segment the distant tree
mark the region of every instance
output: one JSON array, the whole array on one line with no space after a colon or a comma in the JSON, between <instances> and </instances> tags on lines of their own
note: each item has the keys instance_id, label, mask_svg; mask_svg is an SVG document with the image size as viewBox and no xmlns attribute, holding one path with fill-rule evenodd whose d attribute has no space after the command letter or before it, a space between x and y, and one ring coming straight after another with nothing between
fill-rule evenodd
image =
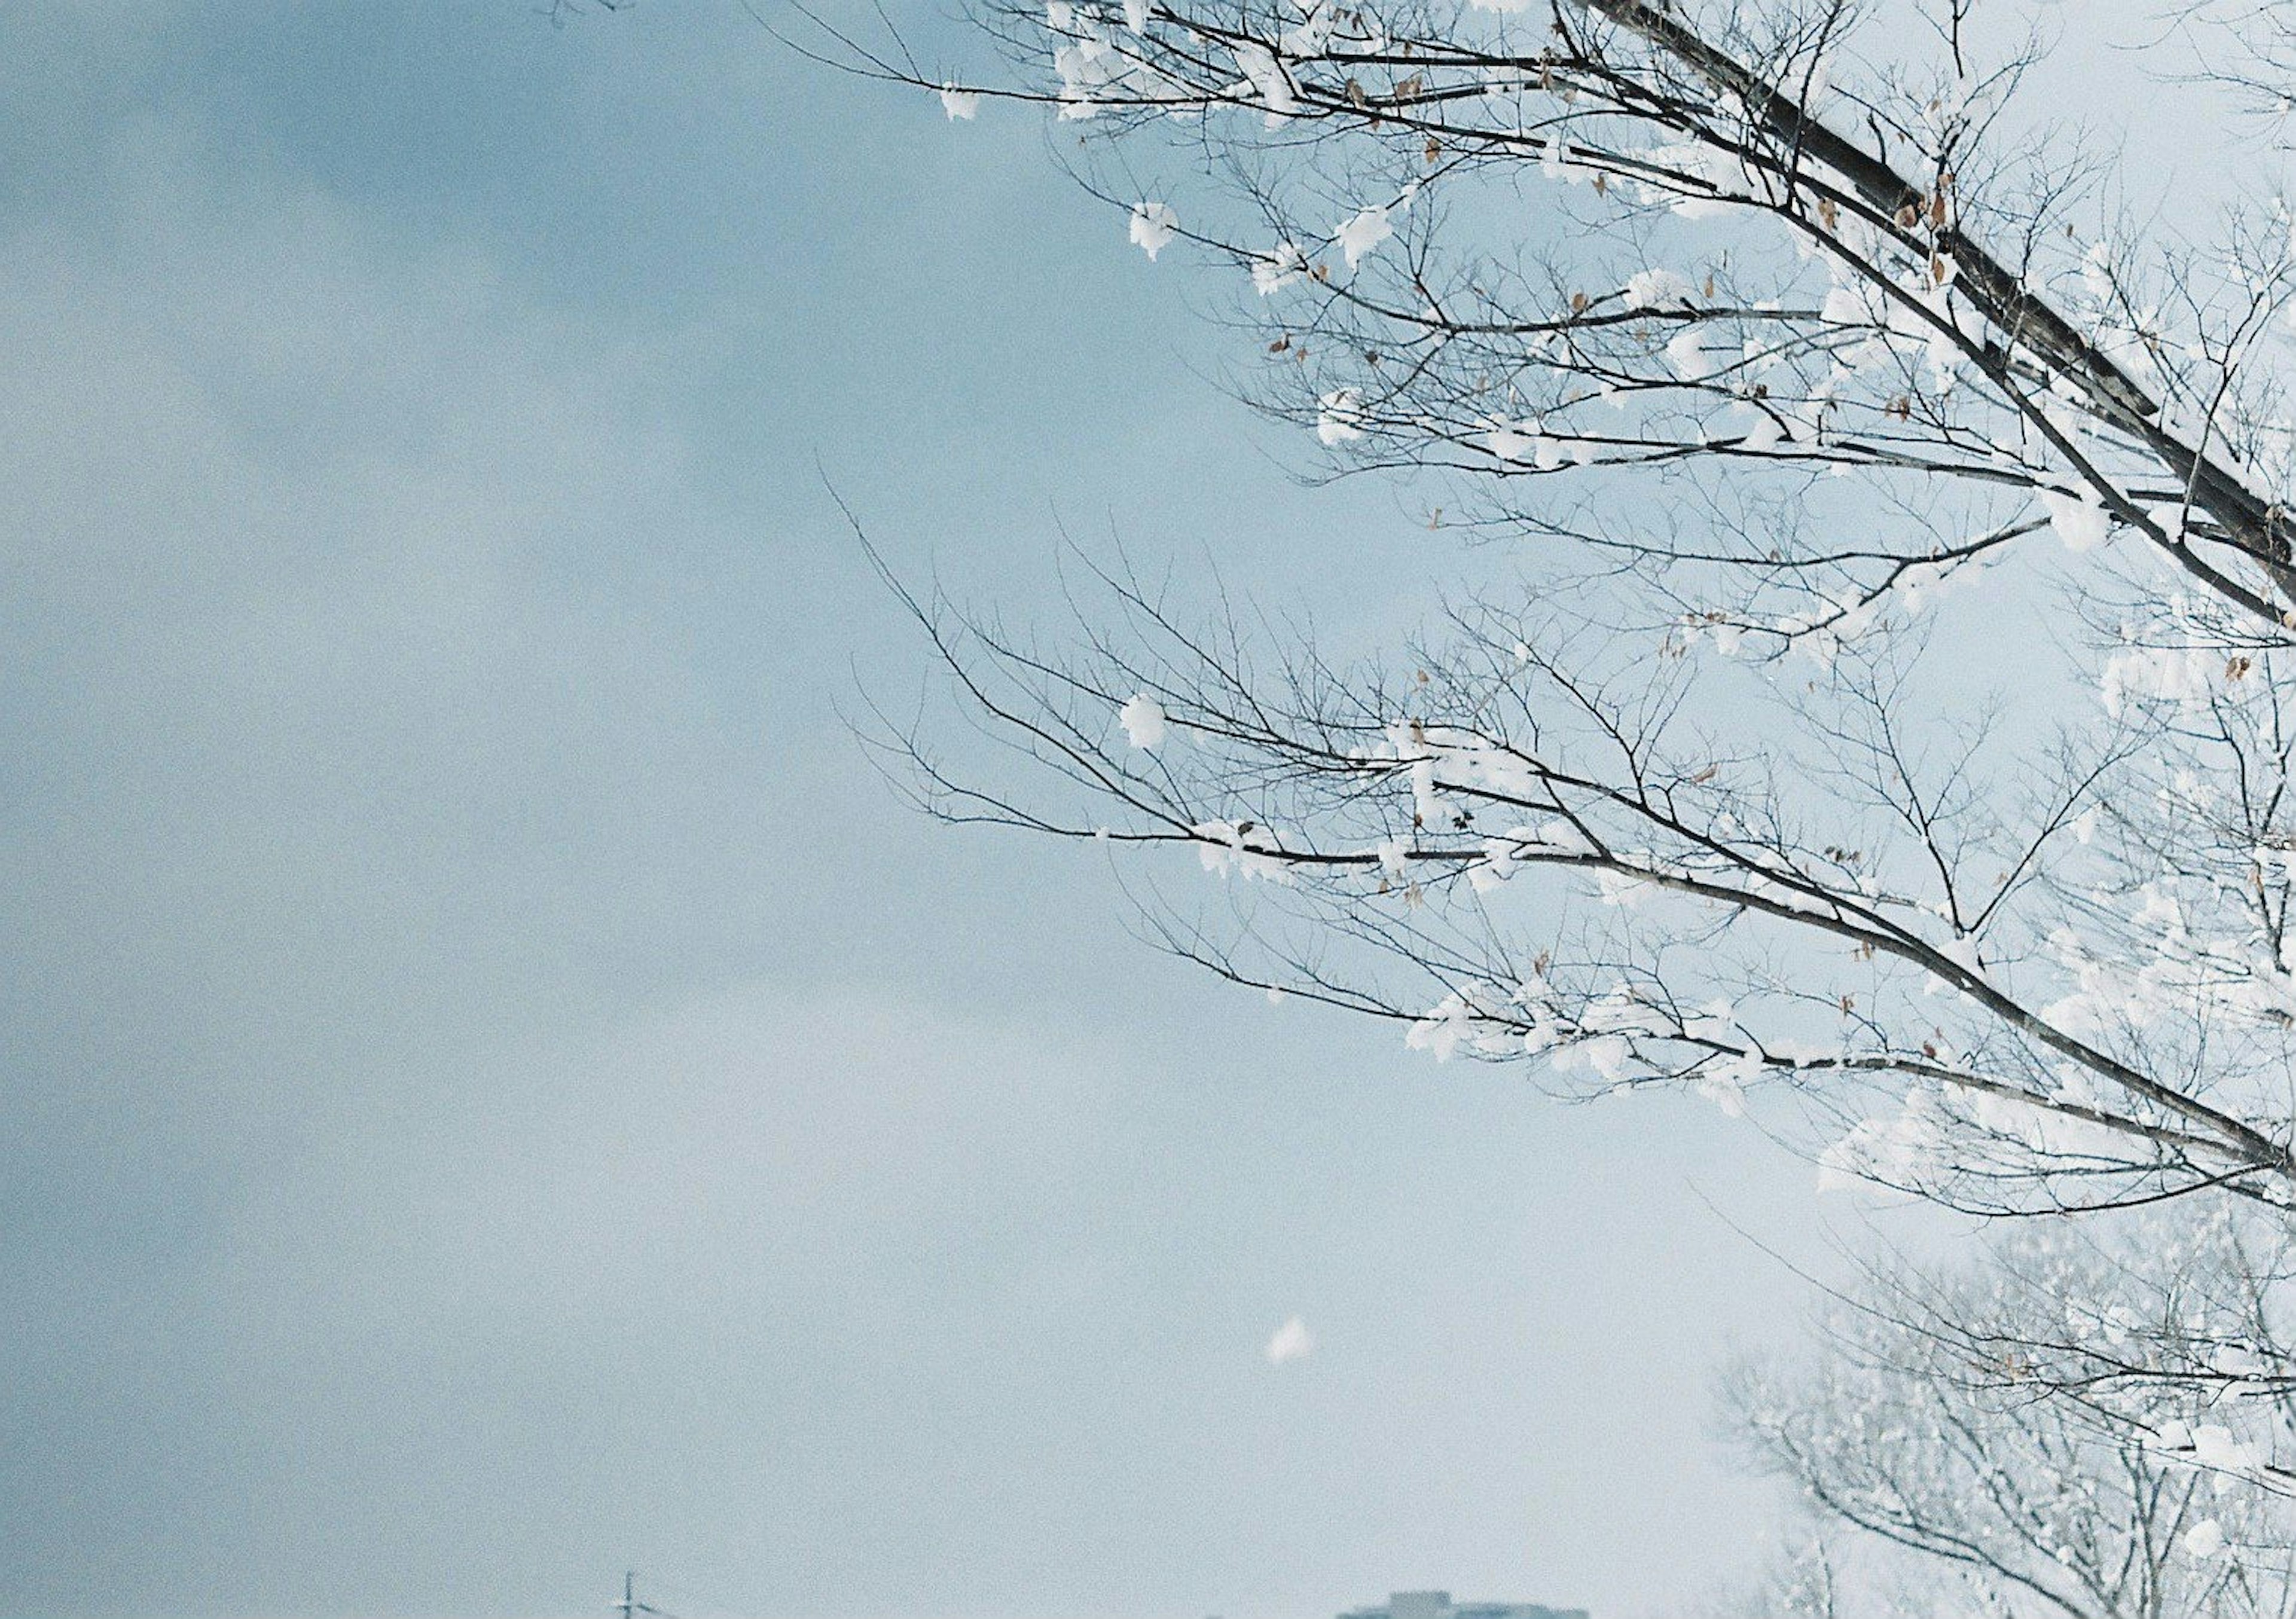
<instances>
[{"instance_id":1,"label":"distant tree","mask_svg":"<svg viewBox=\"0 0 2296 1619\"><path fill-rule=\"evenodd\" d=\"M1248 397L1313 435L1333 470L1389 474L1436 506L1431 523L1514 546L1524 588L1456 601L1442 626L1397 657L1357 662L1239 605L1203 624L1123 568L1100 570L1066 643L912 594L963 701L1028 768L947 762L930 727L888 725L883 740L933 813L1132 848L1185 845L1239 891L1232 919L1151 904L1157 936L1226 977L1388 1018L1431 1055L1533 1063L1578 1092L1690 1087L1805 1144L1825 1177L1882 1185L1988 1217L2228 1200L2279 1221L2296 1198L2292 749L2296 749L2296 425L2289 410L2292 222L2261 159L2238 159L2245 91L2271 83L2270 29L2210 35L2232 57L2161 77L2211 190L2204 206L2118 212L2153 171L2120 151L2066 143L2019 96L2050 58L2031 8L1808 0L1511 0L1489 9L1419 0L1054 0L1044 6L985 3L975 13L1021 76L952 78L816 15L843 63L939 91L953 120L993 98L1041 102L1085 142L1082 174L1152 258L1181 249L1250 276ZM2148 1348L2152 1408L2114 1407L2145 1447L2171 1442L2175 1408L2221 1374ZM2257 1338L2244 1382L2285 1377L2272 1342Z\"/></svg>"},{"instance_id":2,"label":"distant tree","mask_svg":"<svg viewBox=\"0 0 2296 1619\"><path fill-rule=\"evenodd\" d=\"M1883 1277L1835 1304L1824 1319L1817 1353L1800 1364L1749 1363L1731 1378L1724 1399L1729 1427L1759 1468L1787 1482L1808 1509L1816 1538L1763 1598L1772 1612L1952 1611L2111 1619L2285 1619L2296 1599L2296 1547L2285 1500L2253 1486L2255 1457L2238 1430L2258 1417L2285 1421L2286 1390L2266 1402L2209 1397L2187 1385L2180 1435L2162 1437L2096 1415L2116 1390L2092 1385L2079 1400L2038 1392L2025 1345L2062 1337L2070 1323L2122 1345L2206 1339L2226 1297L2253 1292L2253 1255L2222 1222L2152 1221L2106 1251L2065 1228L2027 1229L1993 1262L1930 1278ZM1980 1323L2015 1343L2007 1359L1971 1358L1967 1338L1936 1330L1939 1321Z\"/></svg>"}]
</instances>

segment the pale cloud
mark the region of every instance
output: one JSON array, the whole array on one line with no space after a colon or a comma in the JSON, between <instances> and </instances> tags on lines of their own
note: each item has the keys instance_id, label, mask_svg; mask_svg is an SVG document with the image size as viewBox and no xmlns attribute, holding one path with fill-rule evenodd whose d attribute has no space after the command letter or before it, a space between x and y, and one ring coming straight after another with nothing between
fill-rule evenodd
<instances>
[{"instance_id":1,"label":"pale cloud","mask_svg":"<svg viewBox=\"0 0 2296 1619\"><path fill-rule=\"evenodd\" d=\"M611 1596L625 1562L679 1571L708 1606L799 1613L1183 1611L1214 1593L1382 1591L1391 1527L1409 1525L1418 1566L1456 1570L1519 1536L1524 1507L1560 1525L1543 1595L1604 1605L1636 1521L1735 1501L1697 1461L1694 1381L1668 1376L1724 1328L1775 1318L1710 1253L1710 1297L1602 1285L1621 1265L1671 1263L1712 1223L1645 1111L1554 1129L1507 1098L1398 1069L1386 1045L1326 1019L1265 1020L1199 982L1136 973L1072 861L921 826L884 794L833 715L855 666L908 680L917 649L870 630L875 592L821 487L812 453L868 472L878 529L897 546L934 535L972 576L1014 554L1013 491L1152 488L1175 457L1206 469L1166 511L1275 536L1283 527L1230 472L1260 464L1175 359L1144 384L1134 274L1095 231L1053 258L1021 122L974 130L939 163L753 40L746 19L549 29L529 6L440 8L411 28L213 9L171 31L159 6L51 7L0 17L34 111L0 134L15 200L0 225L3 720L11 789L0 863L12 902L0 960L0 1178L13 1199L0 1244L0 1509L20 1605L45 1612L538 1612ZM1234 1341L1234 1311L1289 1294L1346 1313L1349 1386L1288 1373L1278 1400ZM1361 1454L1439 1451L1491 1486L1464 1509L1365 1492ZM1267 543L1271 570L1353 600L1319 527ZM1433 1410L1390 1397L1428 1369L1495 1396ZM1633 1398L1663 1476L1599 1414ZM1660 1165L1649 1181L1573 1175L1593 1152ZM837 127L839 141L758 141L758 107L800 129ZM1266 1345L1278 1367L1313 1348L1297 1319ZM1025 323L977 320L984 288L1032 312ZM1016 616L1061 605L1015 574ZM1486 1329L1431 1337L1394 1324L1452 1318Z\"/></svg>"}]
</instances>

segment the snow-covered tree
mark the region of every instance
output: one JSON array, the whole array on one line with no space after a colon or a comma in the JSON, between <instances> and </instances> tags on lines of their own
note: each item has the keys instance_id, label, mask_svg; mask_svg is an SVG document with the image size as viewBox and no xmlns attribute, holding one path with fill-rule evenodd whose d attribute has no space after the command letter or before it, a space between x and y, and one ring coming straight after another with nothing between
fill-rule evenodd
<instances>
[{"instance_id":1,"label":"snow-covered tree","mask_svg":"<svg viewBox=\"0 0 2296 1619\"><path fill-rule=\"evenodd\" d=\"M1244 605L1201 623L1120 568L1103 571L1066 645L912 596L963 698L1028 766L994 781L906 725L886 738L934 811L1111 845L1185 845L1238 893L1232 920L1151 906L1163 941L1231 978L1390 1018L1431 1055L1526 1063L1578 1090L1688 1086L1805 1144L1826 1179L1880 1184L1986 1215L2232 1200L2278 1220L2296 1200L2296 942L2289 936L2296 869L2296 416L2287 398L2296 253L2266 143L2241 146L2276 34L2252 17L2210 37L2249 56L2160 73L2152 94L2183 98L2183 190L2149 195L2169 159L2052 137L2050 7L1818 0L1060 0L987 4L978 12L1018 77L923 72L893 45L835 35L845 61L939 92L953 120L997 98L1042 102L1086 142L1084 172L1150 257L1227 267L1254 332L1239 385L1339 470L1391 474L1438 508L1431 522L1513 546L1523 585L1463 600L1418 643L1370 663L1266 627ZM2168 1357L2147 1386L2180 1399L2219 1373ZM2176 1419L2120 1406L2160 1444Z\"/></svg>"},{"instance_id":2,"label":"snow-covered tree","mask_svg":"<svg viewBox=\"0 0 2296 1619\"><path fill-rule=\"evenodd\" d=\"M2253 1256L2224 1221L2161 1222L2153 1219L2102 1248L2080 1228L2030 1228L2002 1247L1995 1262L1933 1277L1888 1276L1837 1300L1823 1320L1818 1351L1800 1364L1750 1363L1726 1385L1726 1423L1759 1469L1784 1480L1808 1509L1816 1535L1766 1599L1772 1610L2061 1615L2070 1619L2284 1619L2295 1599L2296 1547L2285 1498L2251 1487L2255 1460L2237 1427L2259 1414L2253 1402L2227 1403L2186 1384L2180 1440L2096 1417L2116 1390L2093 1384L2073 1398L2040 1387L2028 1345L2074 1337L2125 1345L2197 1341L2227 1296L2252 1292ZM1961 1324L2013 1344L2005 1357L1985 1351L1939 1322Z\"/></svg>"}]
</instances>

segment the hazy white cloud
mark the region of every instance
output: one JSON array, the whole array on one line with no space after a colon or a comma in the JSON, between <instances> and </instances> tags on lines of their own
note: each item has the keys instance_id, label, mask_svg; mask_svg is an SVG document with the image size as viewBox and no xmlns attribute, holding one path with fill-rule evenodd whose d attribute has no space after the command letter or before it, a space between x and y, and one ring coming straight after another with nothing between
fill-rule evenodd
<instances>
[{"instance_id":1,"label":"hazy white cloud","mask_svg":"<svg viewBox=\"0 0 2296 1619\"><path fill-rule=\"evenodd\" d=\"M1287 1320L1273 1335L1266 1345L1265 1353L1271 1365L1281 1366L1308 1356L1316 1346L1313 1336L1301 1319L1295 1315Z\"/></svg>"},{"instance_id":2,"label":"hazy white cloud","mask_svg":"<svg viewBox=\"0 0 2296 1619\"><path fill-rule=\"evenodd\" d=\"M1712 1222L1646 1110L1556 1128L1327 1018L1265 1019L1200 983L1137 972L1068 859L914 823L879 790L834 714L852 666L909 679L910 642L870 639L872 586L813 466L868 467L889 539L935 534L976 577L1013 554L1012 491L1071 487L1084 446L1107 489L1149 489L1170 464L1259 467L1175 359L1146 387L1133 271L1090 230L1063 261L1021 164L916 161L911 136L753 49L745 19L548 28L528 7L439 9L416 28L210 12L170 32L159 5L16 8L0 31L37 110L0 135L17 200L0 225L0 456L11 511L0 522L0 728L9 740L0 1070L0 1429L41 1439L0 1451L13 1594L37 1611L576 1612L627 1565L679 1571L708 1607L801 1613L1206 1612L1216 1599L1321 1612L1390 1586L1395 1552L1463 1583L1531 1517L1557 1524L1537 1596L1605 1603L1640 1519L1737 1506L1696 1463L1695 1384L1666 1374L1723 1328L1760 1324L1708 1249L1708 1296L1601 1285L1681 1258ZM1348 1315L1348 1386L1294 1375L1277 1400L1226 1332L1286 1293ZM1259 522L1248 486L1207 473L1174 512L1272 536L1236 562L1297 587L1324 580L1329 521ZM1433 1512L1406 1474L1365 1483L1360 1455L1434 1451L1488 1487ZM758 108L803 131L833 116L837 141L757 140ZM1630 1396L1660 1474L1600 1416ZM1570 1153L1598 1151L1651 1174L1574 1180ZM1279 1368L1313 1351L1297 1318L1265 1346ZM955 145L1034 155L1017 122ZM886 252L927 206L962 225Z\"/></svg>"}]
</instances>

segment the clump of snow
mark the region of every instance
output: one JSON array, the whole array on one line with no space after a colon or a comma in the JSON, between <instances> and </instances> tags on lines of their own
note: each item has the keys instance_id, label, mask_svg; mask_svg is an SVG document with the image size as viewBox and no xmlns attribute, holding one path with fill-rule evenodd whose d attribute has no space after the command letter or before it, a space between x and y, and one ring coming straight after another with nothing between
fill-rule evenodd
<instances>
[{"instance_id":1,"label":"clump of snow","mask_svg":"<svg viewBox=\"0 0 2296 1619\"><path fill-rule=\"evenodd\" d=\"M1849 326L1875 326L1887 324L1887 310L1874 307L1875 294L1864 286L1854 282L1836 285L1830 290L1820 309L1820 319L1827 323Z\"/></svg>"},{"instance_id":2,"label":"clump of snow","mask_svg":"<svg viewBox=\"0 0 2296 1619\"><path fill-rule=\"evenodd\" d=\"M1520 462L1532 447L1535 437L1522 430L1521 427L1500 421L1483 435L1484 448L1495 458L1505 462Z\"/></svg>"},{"instance_id":3,"label":"clump of snow","mask_svg":"<svg viewBox=\"0 0 2296 1619\"><path fill-rule=\"evenodd\" d=\"M1351 387L1324 394L1320 398L1316 427L1318 439L1327 447L1363 437L1359 405L1360 391Z\"/></svg>"},{"instance_id":4,"label":"clump of snow","mask_svg":"<svg viewBox=\"0 0 2296 1619\"><path fill-rule=\"evenodd\" d=\"M1271 1337L1265 1348L1265 1355L1271 1366L1281 1366L1304 1358L1312 1353L1315 1345L1312 1334L1300 1317L1295 1315L1287 1320Z\"/></svg>"},{"instance_id":5,"label":"clump of snow","mask_svg":"<svg viewBox=\"0 0 2296 1619\"><path fill-rule=\"evenodd\" d=\"M1233 45L1232 53L1247 82L1238 88L1250 91L1267 107L1266 123L1272 128L1297 111L1300 105L1289 75L1281 61L1265 45L1246 39Z\"/></svg>"},{"instance_id":6,"label":"clump of snow","mask_svg":"<svg viewBox=\"0 0 2296 1619\"><path fill-rule=\"evenodd\" d=\"M1406 1033L1406 1049L1431 1051L1439 1063L1448 1061L1463 1043L1472 1043L1476 1020L1473 1009L1463 996L1455 993L1447 995L1423 1017L1414 1022Z\"/></svg>"},{"instance_id":7,"label":"clump of snow","mask_svg":"<svg viewBox=\"0 0 2296 1619\"><path fill-rule=\"evenodd\" d=\"M1505 1055L1519 1049L1539 1050L1554 1037L1542 1003L1533 1007L1534 1034L1542 1025L1549 1025L1544 1040L1529 1044L1519 1032L1521 1014L1511 1011L1505 996L1487 985L1471 982L1450 993L1408 1028L1406 1038L1406 1049L1431 1051L1438 1062L1447 1062L1461 1050L1489 1055Z\"/></svg>"},{"instance_id":8,"label":"clump of snow","mask_svg":"<svg viewBox=\"0 0 2296 1619\"><path fill-rule=\"evenodd\" d=\"M1697 382L1710 379L1722 370L1727 360L1725 355L1706 346L1703 333L1696 326L1687 326L1676 334L1666 345L1665 353L1670 364L1684 381Z\"/></svg>"},{"instance_id":9,"label":"clump of snow","mask_svg":"<svg viewBox=\"0 0 2296 1619\"><path fill-rule=\"evenodd\" d=\"M951 121L973 119L977 115L980 98L978 93L963 89L952 82L944 85L938 93L947 118Z\"/></svg>"},{"instance_id":10,"label":"clump of snow","mask_svg":"<svg viewBox=\"0 0 2296 1619\"><path fill-rule=\"evenodd\" d=\"M1902 1108L1895 1117L1866 1119L1819 1154L1816 1188L1821 1193L1867 1186L1890 1190L1918 1183L1936 1161L1947 1120L1933 1088L1918 1083L1907 1092Z\"/></svg>"},{"instance_id":11,"label":"clump of snow","mask_svg":"<svg viewBox=\"0 0 2296 1619\"><path fill-rule=\"evenodd\" d=\"M1693 1084L1699 1095L1713 1102L1726 1116L1735 1118L1745 1115L1745 1088L1761 1075L1762 1065L1759 1053L1750 1049L1729 1061L1699 1070Z\"/></svg>"},{"instance_id":12,"label":"clump of snow","mask_svg":"<svg viewBox=\"0 0 2296 1619\"><path fill-rule=\"evenodd\" d=\"M1267 253L1254 256L1250 268L1255 290L1264 297L1306 278L1309 273L1308 261L1300 248L1286 240Z\"/></svg>"},{"instance_id":13,"label":"clump of snow","mask_svg":"<svg viewBox=\"0 0 2296 1619\"><path fill-rule=\"evenodd\" d=\"M1388 206L1380 205L1362 209L1338 227L1333 239L1342 250L1349 268L1354 269L1364 256L1393 234Z\"/></svg>"},{"instance_id":14,"label":"clump of snow","mask_svg":"<svg viewBox=\"0 0 2296 1619\"><path fill-rule=\"evenodd\" d=\"M1168 724L1166 714L1159 702L1144 693L1136 693L1120 707L1118 715L1132 747L1152 753L1166 740Z\"/></svg>"},{"instance_id":15,"label":"clump of snow","mask_svg":"<svg viewBox=\"0 0 2296 1619\"><path fill-rule=\"evenodd\" d=\"M1539 471L1551 471L1562 467L1569 453L1563 443L1539 431L1539 424L1529 420L1513 423L1495 417L1481 437L1484 448L1496 460L1512 462L1530 462Z\"/></svg>"},{"instance_id":16,"label":"clump of snow","mask_svg":"<svg viewBox=\"0 0 2296 1619\"><path fill-rule=\"evenodd\" d=\"M2209 1423L2189 1426L2177 1419L2163 1425L2152 1441L2155 1450L2201 1468L2233 1474L2253 1475L2260 1471L2264 1461L2253 1445L2238 1438L2226 1425Z\"/></svg>"},{"instance_id":17,"label":"clump of snow","mask_svg":"<svg viewBox=\"0 0 2296 1619\"><path fill-rule=\"evenodd\" d=\"M1414 817L1421 827L1450 830L1464 823L1464 816L1459 806L1439 789L1439 761L1431 756L1416 760L1412 765L1409 777L1414 797Z\"/></svg>"},{"instance_id":18,"label":"clump of snow","mask_svg":"<svg viewBox=\"0 0 2296 1619\"><path fill-rule=\"evenodd\" d=\"M2187 707L2199 707L2208 699L2210 678L2218 667L2216 655L2202 648L2127 647L2109 656L2102 678L2103 699L2108 715L2118 718L2128 699L2172 701Z\"/></svg>"},{"instance_id":19,"label":"clump of snow","mask_svg":"<svg viewBox=\"0 0 2296 1619\"><path fill-rule=\"evenodd\" d=\"M1560 1073L1568 1073L1582 1067L1593 1071L1605 1084L1616 1084L1628 1076L1635 1056L1631 1042L1620 1034L1604 1034L1558 1050L1552 1059L1554 1068Z\"/></svg>"},{"instance_id":20,"label":"clump of snow","mask_svg":"<svg viewBox=\"0 0 2296 1619\"><path fill-rule=\"evenodd\" d=\"M1251 822L1209 822L1191 827L1201 866L1208 871L1223 878L1235 875L1289 887L1294 880L1292 870L1265 828Z\"/></svg>"},{"instance_id":21,"label":"clump of snow","mask_svg":"<svg viewBox=\"0 0 2296 1619\"><path fill-rule=\"evenodd\" d=\"M2185 1533L2182 1540L2183 1549L2189 1556L2202 1559L2214 1558L2225 1549L2226 1538L2219 1522L2213 1517L2202 1520Z\"/></svg>"},{"instance_id":22,"label":"clump of snow","mask_svg":"<svg viewBox=\"0 0 2296 1619\"><path fill-rule=\"evenodd\" d=\"M1641 875L1603 867L1595 873L1598 896L1604 905L1618 907L1633 907L1640 904L1656 891L1652 884Z\"/></svg>"},{"instance_id":23,"label":"clump of snow","mask_svg":"<svg viewBox=\"0 0 2296 1619\"><path fill-rule=\"evenodd\" d=\"M1695 288L1687 278L1673 271L1653 268L1642 271L1630 277L1623 289L1624 302L1628 309L1673 310L1691 308L1695 299Z\"/></svg>"},{"instance_id":24,"label":"clump of snow","mask_svg":"<svg viewBox=\"0 0 2296 1619\"><path fill-rule=\"evenodd\" d=\"M1142 249L1152 261L1177 233L1178 221L1176 210L1161 201L1144 201L1134 208L1130 219L1129 240Z\"/></svg>"},{"instance_id":25,"label":"clump of snow","mask_svg":"<svg viewBox=\"0 0 2296 1619\"><path fill-rule=\"evenodd\" d=\"M1468 874L1471 887L1476 893L1486 893L1497 887L1513 876L1517 867L1516 855L1519 845L1510 839L1493 838L1483 840L1484 858L1481 863L1469 868Z\"/></svg>"},{"instance_id":26,"label":"clump of snow","mask_svg":"<svg viewBox=\"0 0 2296 1619\"><path fill-rule=\"evenodd\" d=\"M2078 496L2053 490L2040 490L2038 494L2050 516L2051 526L2069 551L2078 553L2089 551L2107 539L2111 529L2111 517L2087 491Z\"/></svg>"},{"instance_id":27,"label":"clump of snow","mask_svg":"<svg viewBox=\"0 0 2296 1619\"><path fill-rule=\"evenodd\" d=\"M1053 50L1053 66L1061 81L1062 119L1093 119L1102 110L1103 99L1146 95L1173 88L1162 74L1112 38L1106 25L1098 17L1081 13L1067 0L1051 0L1046 8L1047 29L1058 37Z\"/></svg>"},{"instance_id":28,"label":"clump of snow","mask_svg":"<svg viewBox=\"0 0 2296 1619\"><path fill-rule=\"evenodd\" d=\"M1333 0L1314 0L1314 4L1300 4L1299 8L1306 13L1300 23L1279 35L1276 50L1283 57L1295 60L1313 59L1324 52L1335 21Z\"/></svg>"},{"instance_id":29,"label":"clump of snow","mask_svg":"<svg viewBox=\"0 0 2296 1619\"><path fill-rule=\"evenodd\" d=\"M1685 616L1680 622L1685 647L1695 646L1702 640L1710 641L1718 655L1734 658L1742 649L1746 629L1744 626L1723 620L1715 615L1695 613Z\"/></svg>"},{"instance_id":30,"label":"clump of snow","mask_svg":"<svg viewBox=\"0 0 2296 1619\"><path fill-rule=\"evenodd\" d=\"M1973 977L1981 977L1986 969L1978 943L1973 937L1957 934L1955 937L1938 941L1935 946L1939 953L1963 969Z\"/></svg>"}]
</instances>

